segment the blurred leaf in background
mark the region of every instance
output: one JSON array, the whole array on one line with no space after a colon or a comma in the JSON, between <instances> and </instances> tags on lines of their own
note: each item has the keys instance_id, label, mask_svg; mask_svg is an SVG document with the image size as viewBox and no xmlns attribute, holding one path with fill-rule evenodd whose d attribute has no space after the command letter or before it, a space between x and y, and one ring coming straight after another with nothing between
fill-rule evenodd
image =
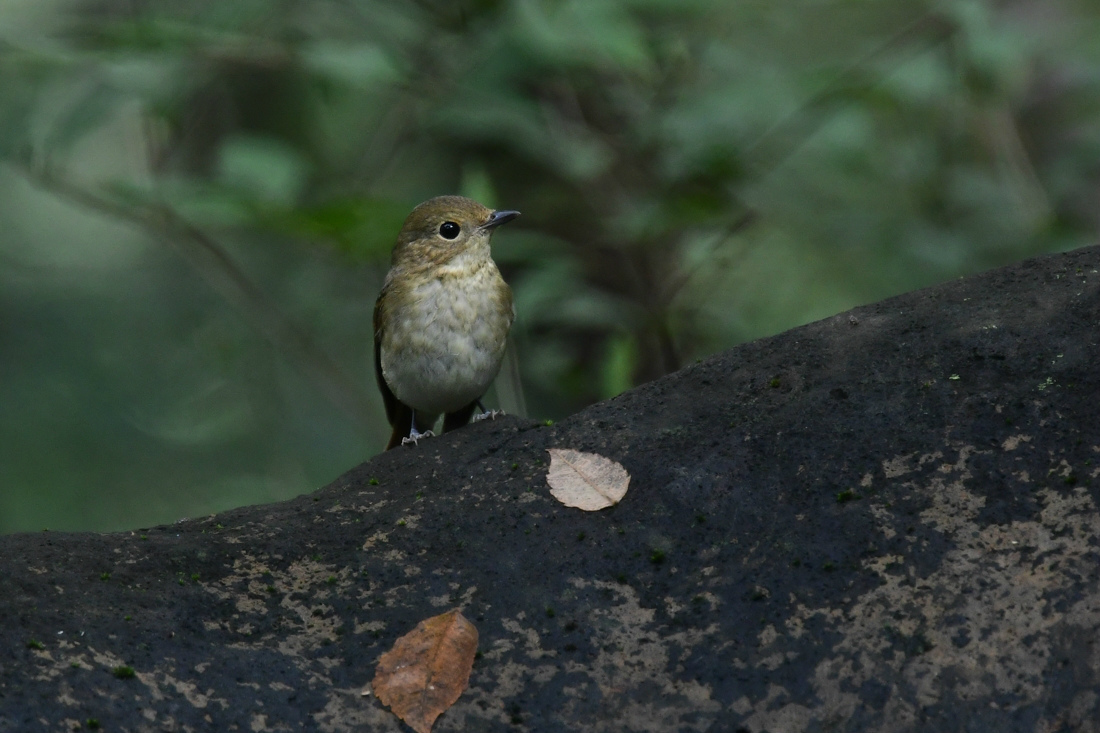
<instances>
[{"instance_id":1,"label":"blurred leaf in background","mask_svg":"<svg viewBox=\"0 0 1100 733\"><path fill-rule=\"evenodd\" d=\"M457 192L525 213L520 225L494 239L495 254L516 294L519 380L505 380L499 403L526 404L532 417L557 418L729 346L910 289L1025 257L1095 242L1100 179L1100 6L1074 0L732 3L717 0L342 0L183 0L8 0L0 15L0 530L132 527L292 496L323 484L380 449L388 432L372 379L370 317L396 232L410 207L435 194Z\"/></svg>"}]
</instances>

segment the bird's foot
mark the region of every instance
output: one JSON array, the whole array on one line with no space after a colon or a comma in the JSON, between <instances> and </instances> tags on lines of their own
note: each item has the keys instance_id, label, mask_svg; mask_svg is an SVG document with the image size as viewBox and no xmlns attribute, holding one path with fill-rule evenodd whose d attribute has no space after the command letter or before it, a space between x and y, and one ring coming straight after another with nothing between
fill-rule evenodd
<instances>
[{"instance_id":1,"label":"bird's foot","mask_svg":"<svg viewBox=\"0 0 1100 733\"><path fill-rule=\"evenodd\" d=\"M422 432L418 432L414 427L410 432L409 437L402 438L401 446L403 446L411 444L415 446L418 445L418 440L424 438L435 437L434 431L429 430Z\"/></svg>"},{"instance_id":2,"label":"bird's foot","mask_svg":"<svg viewBox=\"0 0 1100 733\"><path fill-rule=\"evenodd\" d=\"M484 412L477 414L472 417L472 422L478 422L487 419L491 419L495 420L497 416L502 416L506 414L503 410L485 410Z\"/></svg>"}]
</instances>

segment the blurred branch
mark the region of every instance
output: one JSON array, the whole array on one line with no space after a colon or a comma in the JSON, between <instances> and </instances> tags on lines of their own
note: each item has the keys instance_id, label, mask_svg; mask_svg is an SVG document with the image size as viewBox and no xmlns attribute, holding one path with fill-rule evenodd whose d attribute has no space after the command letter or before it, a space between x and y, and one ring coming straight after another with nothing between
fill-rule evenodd
<instances>
[{"instance_id":1,"label":"blurred branch","mask_svg":"<svg viewBox=\"0 0 1100 733\"><path fill-rule=\"evenodd\" d=\"M1009 109L1001 107L991 111L987 119L993 149L1017 195L1021 208L1027 212L1029 220L1034 224L1054 217L1054 208L1028 152L1016 120Z\"/></svg>"},{"instance_id":2,"label":"blurred branch","mask_svg":"<svg viewBox=\"0 0 1100 733\"><path fill-rule=\"evenodd\" d=\"M714 266L711 261L701 259L689 269L679 269L668 276L662 298L666 305L671 303L686 285L702 270ZM758 212L750 208L713 235L712 241L711 252L723 244L748 228L758 220ZM741 247L739 260L744 260L748 250ZM727 263L727 266L735 266L735 263Z\"/></svg>"},{"instance_id":3,"label":"blurred branch","mask_svg":"<svg viewBox=\"0 0 1100 733\"><path fill-rule=\"evenodd\" d=\"M316 346L306 332L281 312L273 301L249 280L224 249L211 237L166 206L158 204L136 204L112 199L74 183L43 165L37 165L28 160L15 164L15 169L36 187L81 206L139 226L174 246L176 250L214 290L239 311L248 323L303 373L315 381L333 405L364 426L368 426L376 410L365 392L329 357Z\"/></svg>"},{"instance_id":4,"label":"blurred branch","mask_svg":"<svg viewBox=\"0 0 1100 733\"><path fill-rule=\"evenodd\" d=\"M826 108L832 103L843 98L853 90L866 84L864 70L873 62L887 56L901 46L930 31L929 43L937 43L951 36L955 29L954 24L940 13L929 12L912 21L836 75L832 83L809 99L799 108L773 126L744 149L746 163L760 171L768 171L779 166L781 162L795 153L827 120L823 117L812 113Z\"/></svg>"}]
</instances>

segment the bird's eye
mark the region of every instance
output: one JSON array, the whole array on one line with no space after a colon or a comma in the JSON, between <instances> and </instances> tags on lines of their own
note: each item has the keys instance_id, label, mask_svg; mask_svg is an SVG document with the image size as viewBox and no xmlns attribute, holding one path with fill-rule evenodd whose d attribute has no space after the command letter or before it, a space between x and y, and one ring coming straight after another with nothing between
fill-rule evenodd
<instances>
[{"instance_id":1,"label":"bird's eye","mask_svg":"<svg viewBox=\"0 0 1100 733\"><path fill-rule=\"evenodd\" d=\"M460 226L456 222L448 221L442 224L439 229L439 234L446 239L451 240L455 239L459 234L461 230Z\"/></svg>"}]
</instances>

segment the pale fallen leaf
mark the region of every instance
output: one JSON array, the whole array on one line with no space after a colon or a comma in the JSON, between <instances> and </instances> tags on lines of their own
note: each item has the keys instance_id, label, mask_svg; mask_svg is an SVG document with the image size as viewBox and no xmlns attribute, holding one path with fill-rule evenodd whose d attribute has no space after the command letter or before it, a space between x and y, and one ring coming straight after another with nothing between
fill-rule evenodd
<instances>
[{"instance_id":1,"label":"pale fallen leaf","mask_svg":"<svg viewBox=\"0 0 1100 733\"><path fill-rule=\"evenodd\" d=\"M625 496L631 476L622 465L601 455L568 449L547 449L551 457L551 462L547 477L547 482L554 497L567 506L579 508L586 511L595 511L615 505Z\"/></svg>"},{"instance_id":2,"label":"pale fallen leaf","mask_svg":"<svg viewBox=\"0 0 1100 733\"><path fill-rule=\"evenodd\" d=\"M378 699L418 733L429 733L436 718L456 701L467 687L478 643L478 630L457 609L419 622L415 629L397 640L391 650L381 656L371 687Z\"/></svg>"}]
</instances>

